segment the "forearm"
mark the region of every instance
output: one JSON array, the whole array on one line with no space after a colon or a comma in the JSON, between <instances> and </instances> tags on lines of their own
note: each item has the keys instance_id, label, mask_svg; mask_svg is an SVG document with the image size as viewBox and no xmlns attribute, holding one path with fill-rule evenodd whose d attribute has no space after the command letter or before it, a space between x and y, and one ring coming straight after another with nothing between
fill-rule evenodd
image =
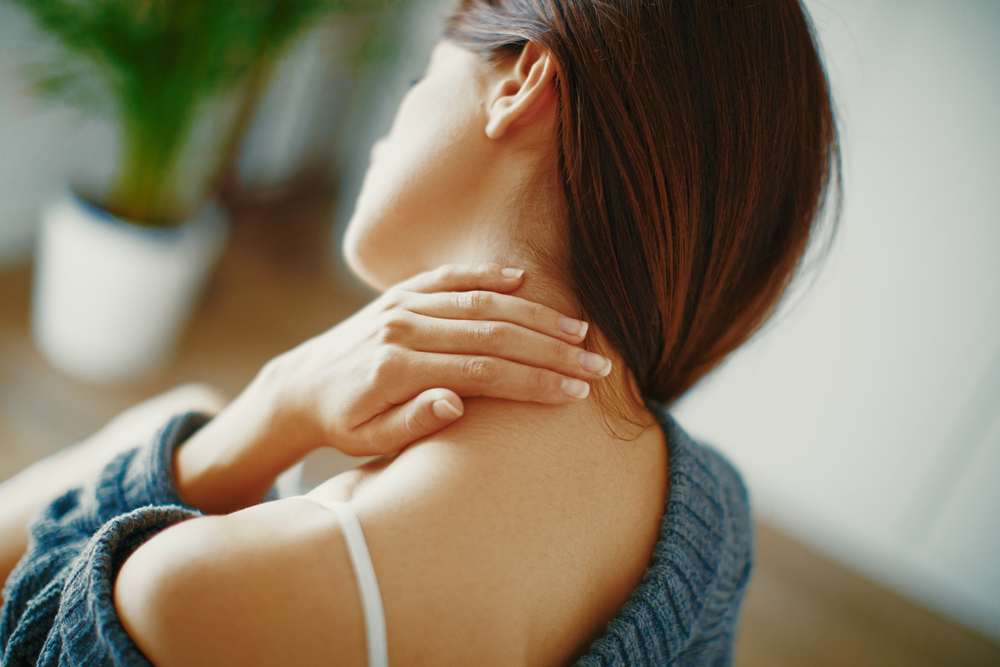
<instances>
[{"instance_id":1,"label":"forearm","mask_svg":"<svg viewBox=\"0 0 1000 667\"><path fill-rule=\"evenodd\" d=\"M31 518L35 513L72 488L76 487L99 471L101 464L86 456L85 442L38 462L0 485L0 584L5 581L25 552L28 544L28 526Z\"/></svg>"},{"instance_id":2,"label":"forearm","mask_svg":"<svg viewBox=\"0 0 1000 667\"><path fill-rule=\"evenodd\" d=\"M102 429L87 439L33 465L0 485L0 584L5 581L26 550L28 542L28 524L35 513L71 489L82 486L95 479L103 468L119 453L148 443L170 418L178 414L195 411L211 415L220 411L226 403L225 397L206 385L187 384L150 399L123 412Z\"/></svg>"},{"instance_id":3,"label":"forearm","mask_svg":"<svg viewBox=\"0 0 1000 667\"><path fill-rule=\"evenodd\" d=\"M175 482L179 493L191 507L210 513L223 513L255 504L264 496L278 475L309 452L297 443L305 442L304 434L296 432L295 420L280 420L273 409L266 374L262 374L240 397L223 410L225 400L212 389L199 385L186 385L154 398L123 413L97 433L84 441L37 463L0 485L0 584L5 581L28 547L28 524L35 513L63 494L94 479L115 455L130 448L146 444L172 416L186 412L220 413L179 449L175 459Z\"/></svg>"},{"instance_id":4,"label":"forearm","mask_svg":"<svg viewBox=\"0 0 1000 667\"><path fill-rule=\"evenodd\" d=\"M28 547L28 527L33 515L70 490L79 487L96 478L104 466L119 452L143 442L144 435L140 435L139 430L149 430L145 420L131 413L125 413L96 434L81 442L36 463L0 485L0 582L5 581Z\"/></svg>"}]
</instances>

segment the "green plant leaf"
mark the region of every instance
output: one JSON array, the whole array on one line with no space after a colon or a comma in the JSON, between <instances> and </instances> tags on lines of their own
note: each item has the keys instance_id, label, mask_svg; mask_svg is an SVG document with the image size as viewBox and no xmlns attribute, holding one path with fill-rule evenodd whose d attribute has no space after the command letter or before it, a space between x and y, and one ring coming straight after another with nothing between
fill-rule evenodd
<instances>
[{"instance_id":1,"label":"green plant leaf","mask_svg":"<svg viewBox=\"0 0 1000 667\"><path fill-rule=\"evenodd\" d=\"M122 153L114 183L104 207L123 218L147 224L170 224L185 216L176 190L178 160L200 117L214 100L244 88L249 90L248 79L269 70L296 37L331 13L381 16L410 0L4 0L30 15L38 29L49 36L57 47L50 59L24 68L24 76L38 95L90 112L109 116L121 128ZM385 49L375 48L361 55L366 58L380 58ZM231 149L238 145L238 138L220 144Z\"/></svg>"}]
</instances>

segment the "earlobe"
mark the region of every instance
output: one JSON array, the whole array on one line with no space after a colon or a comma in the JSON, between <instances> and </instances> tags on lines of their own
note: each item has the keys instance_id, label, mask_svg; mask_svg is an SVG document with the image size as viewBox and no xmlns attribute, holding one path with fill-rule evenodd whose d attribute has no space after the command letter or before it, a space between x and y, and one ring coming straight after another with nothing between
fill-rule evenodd
<instances>
[{"instance_id":1,"label":"earlobe","mask_svg":"<svg viewBox=\"0 0 1000 667\"><path fill-rule=\"evenodd\" d=\"M530 122L543 114L555 100L554 89L556 67L550 53L542 50L535 44L528 42L514 64L508 69L504 70L501 78L492 89L491 98L488 103L488 121L485 134L491 139L501 139L513 125L524 122Z\"/></svg>"}]
</instances>

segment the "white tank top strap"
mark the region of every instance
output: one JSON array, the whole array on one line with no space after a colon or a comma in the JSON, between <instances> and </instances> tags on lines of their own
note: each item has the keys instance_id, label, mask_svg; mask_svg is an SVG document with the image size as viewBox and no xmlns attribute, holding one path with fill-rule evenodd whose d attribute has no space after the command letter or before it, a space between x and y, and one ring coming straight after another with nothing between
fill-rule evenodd
<instances>
[{"instance_id":1,"label":"white tank top strap","mask_svg":"<svg viewBox=\"0 0 1000 667\"><path fill-rule=\"evenodd\" d=\"M360 593L365 621L369 667L388 667L387 636L383 604L375 573L362 529L356 514L348 503L306 495L301 496L337 513L345 539Z\"/></svg>"}]
</instances>

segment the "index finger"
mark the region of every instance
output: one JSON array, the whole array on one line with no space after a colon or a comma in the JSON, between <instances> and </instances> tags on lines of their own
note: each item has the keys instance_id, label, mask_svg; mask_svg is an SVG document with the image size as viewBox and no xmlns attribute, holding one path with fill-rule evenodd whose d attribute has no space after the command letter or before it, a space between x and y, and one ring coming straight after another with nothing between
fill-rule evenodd
<instances>
[{"instance_id":1,"label":"index finger","mask_svg":"<svg viewBox=\"0 0 1000 667\"><path fill-rule=\"evenodd\" d=\"M444 292L459 292L477 290L485 290L503 293L511 292L520 286L524 271L491 263L485 263L476 265L446 265L434 270L422 273L398 284L397 287L404 290L421 293Z\"/></svg>"},{"instance_id":2,"label":"index finger","mask_svg":"<svg viewBox=\"0 0 1000 667\"><path fill-rule=\"evenodd\" d=\"M551 308L517 296L475 290L461 293L442 292L426 295L411 295L403 303L403 307L413 313L430 317L451 320L470 320L508 322L577 345L586 337L588 326L586 322L565 316Z\"/></svg>"}]
</instances>

